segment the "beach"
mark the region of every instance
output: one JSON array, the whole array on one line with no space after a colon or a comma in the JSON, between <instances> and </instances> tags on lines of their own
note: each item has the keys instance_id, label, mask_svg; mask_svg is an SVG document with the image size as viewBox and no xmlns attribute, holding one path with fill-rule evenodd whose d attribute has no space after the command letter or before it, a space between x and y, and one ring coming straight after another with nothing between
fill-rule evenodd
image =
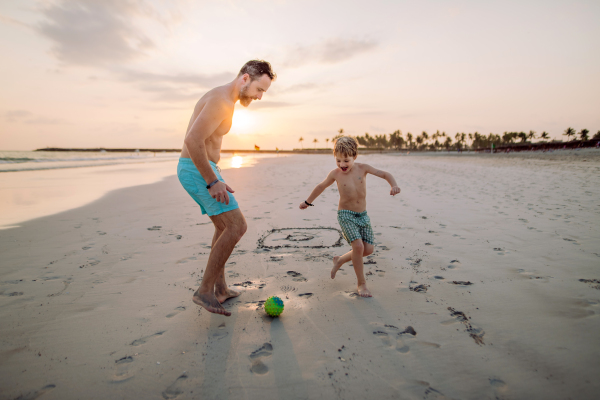
<instances>
[{"instance_id":1,"label":"beach","mask_svg":"<svg viewBox=\"0 0 600 400\"><path fill-rule=\"evenodd\" d=\"M244 293L224 303L232 317L210 314L190 300L204 272L213 233L212 224L179 184L172 160L173 171L140 185L117 188L80 205L0 231L0 399L332 399L596 399L600 390L600 203L600 150L565 151L500 154L368 154L356 160L393 173L403 192L391 198L388 183L371 175L367 179L367 207L377 242L374 253L365 260L367 283L374 298L357 297L355 274L348 263L331 280L332 257L351 250L337 230L337 189L332 185L305 211L298 206L335 165L331 155L294 155L258 159L252 167L224 169L223 177L234 191L249 228L225 266L227 282ZM274 294L283 300L286 308L278 319L266 316L261 303Z\"/></svg>"}]
</instances>

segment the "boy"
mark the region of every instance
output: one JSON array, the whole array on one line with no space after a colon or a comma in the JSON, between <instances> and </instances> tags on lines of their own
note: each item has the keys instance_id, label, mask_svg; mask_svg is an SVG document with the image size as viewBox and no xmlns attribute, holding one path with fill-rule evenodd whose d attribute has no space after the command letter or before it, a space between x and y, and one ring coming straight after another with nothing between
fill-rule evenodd
<instances>
[{"instance_id":1,"label":"boy","mask_svg":"<svg viewBox=\"0 0 600 400\"><path fill-rule=\"evenodd\" d=\"M374 249L374 237L370 221L366 211L366 175L371 174L386 180L391 186L390 196L400 193L400 189L391 174L374 168L367 164L355 163L358 150L358 144L354 138L345 136L338 139L335 143L333 154L336 160L337 168L331 171L323 182L317 185L308 198L300 204L300 210L313 206L312 202L328 187L336 181L340 197L338 211L338 218L344 237L352 245L352 250L344 255L333 257L333 267L330 278L334 279L337 272L343 264L351 260L358 280L358 292L361 297L373 297L367 287L363 271L363 257L370 255Z\"/></svg>"}]
</instances>

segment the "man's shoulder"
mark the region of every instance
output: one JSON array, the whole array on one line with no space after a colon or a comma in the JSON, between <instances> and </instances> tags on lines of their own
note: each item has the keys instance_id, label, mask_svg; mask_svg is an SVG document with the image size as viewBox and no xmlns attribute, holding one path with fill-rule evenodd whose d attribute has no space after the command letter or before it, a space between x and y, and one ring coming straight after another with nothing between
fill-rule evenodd
<instances>
[{"instance_id":1,"label":"man's shoulder","mask_svg":"<svg viewBox=\"0 0 600 400\"><path fill-rule=\"evenodd\" d=\"M211 107L216 107L228 110L233 110L235 104L231 100L226 94L222 87L218 87L213 89L212 89L205 94L199 99L198 104L203 107L207 105Z\"/></svg>"}]
</instances>

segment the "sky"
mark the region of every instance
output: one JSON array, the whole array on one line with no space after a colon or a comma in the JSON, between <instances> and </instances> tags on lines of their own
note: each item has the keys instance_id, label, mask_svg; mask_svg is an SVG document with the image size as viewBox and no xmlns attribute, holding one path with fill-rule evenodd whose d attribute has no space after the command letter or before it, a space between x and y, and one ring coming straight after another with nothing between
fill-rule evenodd
<instances>
[{"instance_id":1,"label":"sky","mask_svg":"<svg viewBox=\"0 0 600 400\"><path fill-rule=\"evenodd\" d=\"M30 150L43 147L180 148L195 102L210 89L232 81L243 64L250 59L269 60L278 77L261 101L254 101L247 109L237 104L231 131L224 137L223 149L252 149L255 144L264 149L332 146L328 142L342 128L347 135L379 135L401 130L403 134L442 131L453 136L458 132L487 134L508 131L547 131L553 139L562 139L565 128L600 130L600 1L542 1L382 0L358 1L226 0L72 0L66 1L0 0L0 150Z\"/></svg>"}]
</instances>

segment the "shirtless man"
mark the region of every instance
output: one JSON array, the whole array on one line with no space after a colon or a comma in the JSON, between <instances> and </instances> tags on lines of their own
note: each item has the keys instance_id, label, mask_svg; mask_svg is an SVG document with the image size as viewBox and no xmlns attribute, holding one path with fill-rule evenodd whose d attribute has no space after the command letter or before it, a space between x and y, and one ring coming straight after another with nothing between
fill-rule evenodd
<instances>
[{"instance_id":1,"label":"shirtless man","mask_svg":"<svg viewBox=\"0 0 600 400\"><path fill-rule=\"evenodd\" d=\"M228 316L232 315L220 304L230 298L239 296L240 292L228 288L225 280L224 267L234 248L246 231L247 227L245 219L233 195L234 190L223 181L218 166L223 136L228 133L231 127L235 104L238 100L245 108L254 100L260 100L276 77L267 61L253 60L246 63L232 82L209 91L197 103L188 126L178 167L178 177L184 188L199 205L203 214L207 214L213 223L215 228L211 250L201 284L191 300L211 312Z\"/></svg>"}]
</instances>

